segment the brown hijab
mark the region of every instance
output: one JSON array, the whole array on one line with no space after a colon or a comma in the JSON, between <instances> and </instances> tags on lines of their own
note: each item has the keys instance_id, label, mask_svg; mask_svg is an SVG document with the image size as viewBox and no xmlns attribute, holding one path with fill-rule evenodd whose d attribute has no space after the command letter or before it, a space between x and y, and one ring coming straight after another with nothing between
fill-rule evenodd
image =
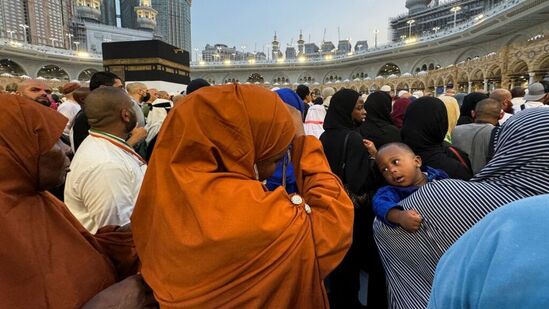
<instances>
[{"instance_id":1,"label":"brown hijab","mask_svg":"<svg viewBox=\"0 0 549 309\"><path fill-rule=\"evenodd\" d=\"M0 244L2 248L0 255L0 308L78 308L97 293L115 282L116 274L112 263L103 253L103 249L98 241L82 227L61 202L47 192L38 190L38 164L40 155L49 151L58 140L68 120L56 111L19 96L11 95L0 95L0 215L2 219L0 226Z\"/></svg>"},{"instance_id":2,"label":"brown hijab","mask_svg":"<svg viewBox=\"0 0 549 309\"><path fill-rule=\"evenodd\" d=\"M307 214L303 205L293 205L283 186L268 192L254 177L254 163L272 157L288 148L295 131L288 109L275 93L253 85L226 85L203 88L186 97L168 116L160 133L132 219L135 243L142 263L142 274L154 291L156 299L165 308L202 308L225 307L248 308L322 308L328 306L322 279L339 264L350 244L353 218L353 207L340 182L330 171L319 141L310 136L294 143L294 149L299 148L303 159L296 166L296 178L304 199L312 208L311 214Z\"/></svg>"}]
</instances>

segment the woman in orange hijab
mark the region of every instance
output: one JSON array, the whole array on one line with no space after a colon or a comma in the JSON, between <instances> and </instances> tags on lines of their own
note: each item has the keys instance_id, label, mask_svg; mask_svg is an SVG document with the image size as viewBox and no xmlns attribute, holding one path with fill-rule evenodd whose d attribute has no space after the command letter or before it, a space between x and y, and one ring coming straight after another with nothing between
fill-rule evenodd
<instances>
[{"instance_id":1,"label":"woman in orange hijab","mask_svg":"<svg viewBox=\"0 0 549 309\"><path fill-rule=\"evenodd\" d=\"M14 95L0 95L0 247L0 308L79 308L84 305L88 308L105 308L111 306L118 308L135 308L147 304L147 300L140 277L132 276L116 284L134 270L137 262L130 232L114 231L118 228L113 226L104 227L94 236L87 232L61 201L46 191L64 182L68 160L59 146L59 139L68 120L58 112L28 99Z\"/></svg>"},{"instance_id":2,"label":"woman in orange hijab","mask_svg":"<svg viewBox=\"0 0 549 309\"><path fill-rule=\"evenodd\" d=\"M292 111L271 91L253 85L228 85L203 88L186 97L168 116L160 133L132 218L135 244L142 263L142 273L163 308L202 308L225 307L249 308L328 308L323 280L341 261L350 245L352 236L353 206L338 178L331 172L319 141L313 137L305 136L299 111ZM260 182L273 174L277 161L284 156L290 145L300 195L289 196L282 186L270 193Z\"/></svg>"}]
</instances>

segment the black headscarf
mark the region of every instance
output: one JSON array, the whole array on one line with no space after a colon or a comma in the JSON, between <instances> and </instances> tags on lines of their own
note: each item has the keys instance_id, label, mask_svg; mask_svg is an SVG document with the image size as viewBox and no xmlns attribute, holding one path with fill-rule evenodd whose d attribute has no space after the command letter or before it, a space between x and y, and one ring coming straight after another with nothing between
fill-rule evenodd
<instances>
[{"instance_id":1,"label":"black headscarf","mask_svg":"<svg viewBox=\"0 0 549 309\"><path fill-rule=\"evenodd\" d=\"M369 154L363 145L362 138L359 133L355 130L355 123L352 117L353 110L360 95L356 91L348 89L342 89L333 95L325 118L324 125L325 132L320 137L324 150L332 171L339 176L351 192L360 195L366 192L367 178L369 174L370 164L370 158ZM348 135L345 158L344 157L345 140ZM342 164L345 160L345 176L342 172Z\"/></svg>"},{"instance_id":2,"label":"black headscarf","mask_svg":"<svg viewBox=\"0 0 549 309\"><path fill-rule=\"evenodd\" d=\"M325 130L332 129L352 129L355 127L355 123L352 117L352 113L359 98L360 94L354 90L350 89L341 89L332 96L330 103L324 122L323 126Z\"/></svg>"},{"instance_id":3,"label":"black headscarf","mask_svg":"<svg viewBox=\"0 0 549 309\"><path fill-rule=\"evenodd\" d=\"M197 90L203 87L204 87L210 86L210 83L203 79L199 78L191 81L188 85L185 92L188 95Z\"/></svg>"},{"instance_id":4,"label":"black headscarf","mask_svg":"<svg viewBox=\"0 0 549 309\"><path fill-rule=\"evenodd\" d=\"M401 132L402 141L412 148L416 154L422 158L424 165L443 170L452 178L468 180L472 177L470 170L462 164L458 158L453 153L449 146L444 144L444 138L448 129L448 120L446 107L440 99L431 97L422 97L411 103L406 112L403 125ZM452 149L458 152L462 159L467 164L468 159L465 154L453 147Z\"/></svg>"},{"instance_id":5,"label":"black headscarf","mask_svg":"<svg viewBox=\"0 0 549 309\"><path fill-rule=\"evenodd\" d=\"M366 120L360 127L360 133L364 138L372 141L377 148L389 143L401 141L400 134L400 130L392 123L391 114L392 107L391 102L391 98L386 92L375 92L369 95L365 103L365 108L367 112Z\"/></svg>"},{"instance_id":6,"label":"black headscarf","mask_svg":"<svg viewBox=\"0 0 549 309\"><path fill-rule=\"evenodd\" d=\"M460 114L461 115L458 120L457 125L468 124L474 122L472 117L471 112L475 110L477 103L485 99L489 96L483 93L474 92L465 96L463 100L463 104L461 105Z\"/></svg>"}]
</instances>

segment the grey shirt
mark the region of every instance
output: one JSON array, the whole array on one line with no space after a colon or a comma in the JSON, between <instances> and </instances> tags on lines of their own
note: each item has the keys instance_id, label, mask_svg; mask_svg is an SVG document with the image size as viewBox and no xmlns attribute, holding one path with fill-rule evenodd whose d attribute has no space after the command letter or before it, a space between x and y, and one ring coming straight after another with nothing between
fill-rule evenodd
<instances>
[{"instance_id":1,"label":"grey shirt","mask_svg":"<svg viewBox=\"0 0 549 309\"><path fill-rule=\"evenodd\" d=\"M473 174L477 174L487 163L487 157L489 153L490 145L489 146L492 131L495 127L494 125L485 123L473 123L457 126L452 133L452 145L467 153L469 157L472 166Z\"/></svg>"}]
</instances>

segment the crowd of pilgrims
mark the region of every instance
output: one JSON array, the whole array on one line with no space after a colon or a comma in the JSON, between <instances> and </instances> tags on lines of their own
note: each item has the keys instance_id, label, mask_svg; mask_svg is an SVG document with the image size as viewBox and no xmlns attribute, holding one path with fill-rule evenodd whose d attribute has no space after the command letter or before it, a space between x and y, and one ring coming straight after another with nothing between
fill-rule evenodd
<instances>
[{"instance_id":1,"label":"crowd of pilgrims","mask_svg":"<svg viewBox=\"0 0 549 309\"><path fill-rule=\"evenodd\" d=\"M437 97L423 91L394 93L388 85L368 95L349 89L324 88L318 97L305 86L270 90L259 86L235 84L212 86L202 79L193 80L181 94L171 95L137 82L125 84L111 72L96 72L87 87L69 82L55 92L40 80L26 80L10 93L0 93L0 157L1 241L5 248L1 255L0 308L329 308L548 308L549 254L546 244L549 192L549 82L531 83L528 88L496 89L489 93L458 93L450 88Z\"/></svg>"}]
</instances>

